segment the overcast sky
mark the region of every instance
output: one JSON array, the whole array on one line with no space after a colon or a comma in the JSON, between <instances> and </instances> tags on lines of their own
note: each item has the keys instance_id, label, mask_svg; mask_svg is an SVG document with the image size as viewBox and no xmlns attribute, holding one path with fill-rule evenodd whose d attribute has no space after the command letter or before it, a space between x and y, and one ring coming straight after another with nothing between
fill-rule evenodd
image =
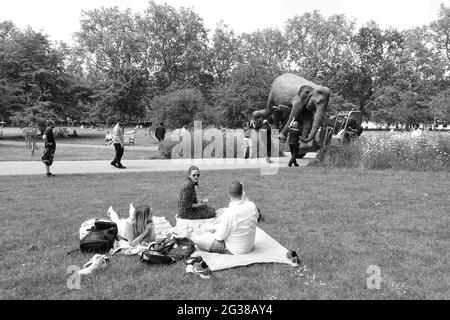
<instances>
[{"instance_id":1,"label":"overcast sky","mask_svg":"<svg viewBox=\"0 0 450 320\"><path fill-rule=\"evenodd\" d=\"M191 7L199 14L207 28L213 30L221 19L237 33L250 32L269 27L275 27L282 29L287 19L318 9L325 16L344 13L349 18L356 20L358 27L370 20L376 21L382 28L393 27L401 30L424 25L437 18L440 2L450 6L450 0L314 0L310 1L300 0L155 0L160 4L166 3L177 8L181 6ZM134 13L141 12L148 7L148 0L0 0L0 21L11 20L20 28L24 28L28 25L37 31L41 30L50 36L51 40L62 40L70 43L74 32L78 31L81 10L91 10L96 8L118 6L122 9L131 8Z\"/></svg>"}]
</instances>

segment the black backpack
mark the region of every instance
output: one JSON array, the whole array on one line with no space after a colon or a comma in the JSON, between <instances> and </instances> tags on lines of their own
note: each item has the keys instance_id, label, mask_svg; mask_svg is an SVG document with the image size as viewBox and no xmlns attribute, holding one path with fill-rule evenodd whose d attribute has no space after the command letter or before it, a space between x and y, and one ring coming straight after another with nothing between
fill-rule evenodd
<instances>
[{"instance_id":1,"label":"black backpack","mask_svg":"<svg viewBox=\"0 0 450 320\"><path fill-rule=\"evenodd\" d=\"M113 246L118 234L118 229L116 223L107 221L96 221L94 226L89 231L87 235L80 240L80 248L81 252L86 253L105 253L109 251Z\"/></svg>"},{"instance_id":2,"label":"black backpack","mask_svg":"<svg viewBox=\"0 0 450 320\"><path fill-rule=\"evenodd\" d=\"M195 245L191 239L183 237L178 238L174 237L175 238L165 238L151 245L148 250L144 251L141 255L141 261L150 264L169 264L188 258L195 250Z\"/></svg>"}]
</instances>

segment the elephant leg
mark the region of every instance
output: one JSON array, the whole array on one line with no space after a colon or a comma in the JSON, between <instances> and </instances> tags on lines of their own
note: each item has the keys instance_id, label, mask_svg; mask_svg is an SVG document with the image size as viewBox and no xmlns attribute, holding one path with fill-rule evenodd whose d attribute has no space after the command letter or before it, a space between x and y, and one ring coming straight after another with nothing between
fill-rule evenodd
<instances>
[{"instance_id":1,"label":"elephant leg","mask_svg":"<svg viewBox=\"0 0 450 320\"><path fill-rule=\"evenodd\" d=\"M307 115L303 117L302 135L301 136L305 139L307 138L309 133L311 129L313 120L311 116Z\"/></svg>"},{"instance_id":2,"label":"elephant leg","mask_svg":"<svg viewBox=\"0 0 450 320\"><path fill-rule=\"evenodd\" d=\"M298 98L293 102L290 114L288 120L284 126L284 127L279 135L286 136L290 125L294 120L298 119L300 114L304 108L304 103Z\"/></svg>"}]
</instances>

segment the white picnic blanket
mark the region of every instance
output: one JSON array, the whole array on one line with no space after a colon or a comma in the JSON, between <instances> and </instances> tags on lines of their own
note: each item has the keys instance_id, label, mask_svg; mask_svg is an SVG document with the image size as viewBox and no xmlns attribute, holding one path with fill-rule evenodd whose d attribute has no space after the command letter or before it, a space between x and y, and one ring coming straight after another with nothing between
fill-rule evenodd
<instances>
[{"instance_id":1,"label":"white picnic blanket","mask_svg":"<svg viewBox=\"0 0 450 320\"><path fill-rule=\"evenodd\" d=\"M253 251L247 254L241 254L235 255L212 253L202 250L196 247L196 251L191 256L196 256L201 255L203 259L208 265L212 271L225 269L259 263L281 263L288 264L292 266L298 266L286 257L289 250L283 246L257 226L256 228L255 242ZM192 220L177 218L177 224L173 229L172 233L178 236L190 237L192 233L200 233L215 229L220 219L223 209L218 209L216 218Z\"/></svg>"},{"instance_id":2,"label":"white picnic blanket","mask_svg":"<svg viewBox=\"0 0 450 320\"><path fill-rule=\"evenodd\" d=\"M256 231L255 242L253 251L247 254L239 254L235 255L212 253L201 250L196 247L196 251L191 256L196 256L200 255L210 268L213 271L221 270L258 263L281 263L293 266L298 266L297 264L292 262L287 256L288 250L265 232L257 226Z\"/></svg>"}]
</instances>

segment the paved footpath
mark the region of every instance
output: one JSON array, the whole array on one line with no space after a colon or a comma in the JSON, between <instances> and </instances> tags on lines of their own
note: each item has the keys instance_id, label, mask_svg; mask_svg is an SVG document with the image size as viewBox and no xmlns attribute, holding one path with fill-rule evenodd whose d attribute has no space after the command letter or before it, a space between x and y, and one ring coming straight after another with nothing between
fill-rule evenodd
<instances>
[{"instance_id":1,"label":"paved footpath","mask_svg":"<svg viewBox=\"0 0 450 320\"><path fill-rule=\"evenodd\" d=\"M263 159L224 159L220 158L198 159L174 159L164 160L160 159L144 160L124 160L123 164L128 168L124 169L119 169L111 166L109 160L81 161L61 161L55 160L51 168L51 172L57 175L100 173L152 172L153 171L186 171L192 165L197 165L202 170L252 169L260 169L262 175L267 175L276 174L280 167L286 167L290 157L281 157L279 158L271 158L273 163L269 164ZM0 161L0 176L13 175L44 175L45 169L43 162L38 161ZM306 166L311 158L315 158L316 153L309 153L302 159L298 159L299 166Z\"/></svg>"}]
</instances>

